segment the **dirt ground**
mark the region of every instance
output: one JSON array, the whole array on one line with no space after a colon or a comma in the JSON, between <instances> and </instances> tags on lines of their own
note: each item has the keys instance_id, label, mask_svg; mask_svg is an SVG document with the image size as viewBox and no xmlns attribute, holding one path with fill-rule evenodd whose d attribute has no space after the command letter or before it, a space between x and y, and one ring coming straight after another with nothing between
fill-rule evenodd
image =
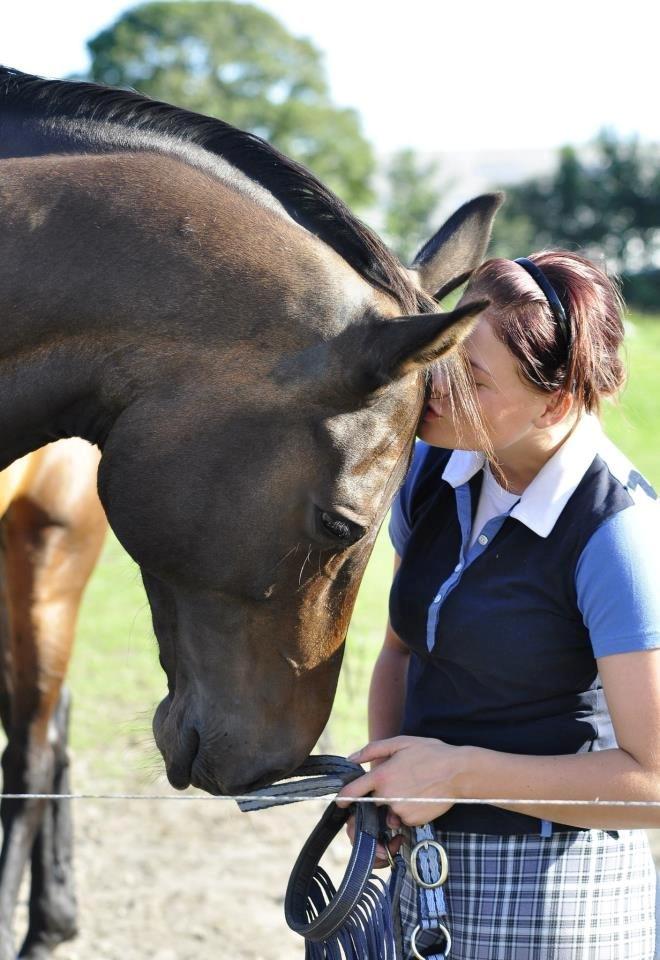
<instances>
[{"instance_id":1,"label":"dirt ground","mask_svg":"<svg viewBox=\"0 0 660 960\"><path fill-rule=\"evenodd\" d=\"M283 900L290 870L300 848L324 809L321 803L309 803L242 815L233 804L221 801L103 801L75 800L77 885L80 914L80 935L55 951L57 960L267 960L300 960L303 941L287 929L283 914ZM330 859L341 870L348 847L344 838L333 846ZM17 932L25 926L27 914L25 888L17 921Z\"/></svg>"},{"instance_id":2,"label":"dirt ground","mask_svg":"<svg viewBox=\"0 0 660 960\"><path fill-rule=\"evenodd\" d=\"M142 800L134 801L75 801L77 884L80 912L80 936L56 951L57 960L275 960L300 960L303 954L302 940L287 929L283 915L283 899L290 870L300 847L319 818L324 805L314 802L243 815L229 802L207 800L202 802ZM348 852L347 841L342 837L331 848L330 865L341 872ZM26 923L25 889L17 921L17 932ZM660 863L660 834L653 841Z\"/></svg>"}]
</instances>

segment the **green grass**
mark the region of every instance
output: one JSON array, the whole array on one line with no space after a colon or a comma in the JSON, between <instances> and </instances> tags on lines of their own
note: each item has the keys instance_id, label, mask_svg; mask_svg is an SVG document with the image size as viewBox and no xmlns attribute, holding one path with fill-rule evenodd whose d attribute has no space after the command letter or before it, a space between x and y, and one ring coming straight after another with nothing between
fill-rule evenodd
<instances>
[{"instance_id":1,"label":"green grass","mask_svg":"<svg viewBox=\"0 0 660 960\"><path fill-rule=\"evenodd\" d=\"M618 404L606 406L604 419L607 433L616 445L622 449L638 468L657 488L660 483L660 400L658 377L660 370L660 316L637 314L631 316L627 332L626 358L629 371L628 383Z\"/></svg>"},{"instance_id":2,"label":"green grass","mask_svg":"<svg viewBox=\"0 0 660 960\"><path fill-rule=\"evenodd\" d=\"M158 664L149 615L137 569L113 538L109 539L84 600L70 678L74 699L72 744L83 761L76 779L78 789L148 785L159 768L149 730L152 710L165 691L165 679ZM348 646L333 713L322 746L344 754L366 741L366 694L371 666L383 639L393 555L383 529L365 575L349 634ZM633 316L628 344L629 384L619 405L606 408L604 420L610 436L656 486L660 481L660 392L657 388L656 373L660 368L660 317Z\"/></svg>"}]
</instances>

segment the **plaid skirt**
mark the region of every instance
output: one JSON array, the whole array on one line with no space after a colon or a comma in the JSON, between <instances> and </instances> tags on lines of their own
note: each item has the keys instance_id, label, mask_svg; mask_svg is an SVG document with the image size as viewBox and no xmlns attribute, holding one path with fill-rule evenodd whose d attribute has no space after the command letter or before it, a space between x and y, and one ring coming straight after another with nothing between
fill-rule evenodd
<instances>
[{"instance_id":1,"label":"plaid skirt","mask_svg":"<svg viewBox=\"0 0 660 960\"><path fill-rule=\"evenodd\" d=\"M438 831L438 838L448 853L449 871L444 890L452 941L450 960L653 960L655 953L655 899L656 873L645 831L631 830L610 833L592 830L556 833L547 839L537 835L501 836ZM410 960L410 936L417 922L417 890L408 869L398 887L404 959ZM417 937L417 945L428 949L435 942L427 933Z\"/></svg>"}]
</instances>

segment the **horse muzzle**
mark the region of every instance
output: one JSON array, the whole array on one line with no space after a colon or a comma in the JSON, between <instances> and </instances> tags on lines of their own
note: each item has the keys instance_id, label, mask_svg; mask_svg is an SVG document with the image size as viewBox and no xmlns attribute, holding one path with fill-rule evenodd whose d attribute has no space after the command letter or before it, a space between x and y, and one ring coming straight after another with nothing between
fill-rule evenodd
<instances>
[{"instance_id":1,"label":"horse muzzle","mask_svg":"<svg viewBox=\"0 0 660 960\"><path fill-rule=\"evenodd\" d=\"M169 782L176 789L182 790L192 785L212 795L226 795L243 794L271 783L286 776L299 766L309 753L310 743L290 743L283 748L280 739L277 744L262 740L255 729L251 734L242 724L239 737L230 730L216 730L206 734L203 724L196 721L179 701L168 696L159 705L154 716L153 725L154 738L163 757Z\"/></svg>"}]
</instances>

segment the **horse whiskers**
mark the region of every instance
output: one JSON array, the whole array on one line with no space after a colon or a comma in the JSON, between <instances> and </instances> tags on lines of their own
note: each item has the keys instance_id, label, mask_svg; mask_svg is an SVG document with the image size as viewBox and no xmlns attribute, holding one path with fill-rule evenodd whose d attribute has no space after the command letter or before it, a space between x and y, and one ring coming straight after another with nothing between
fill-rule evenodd
<instances>
[{"instance_id":1,"label":"horse whiskers","mask_svg":"<svg viewBox=\"0 0 660 960\"><path fill-rule=\"evenodd\" d=\"M297 553L300 546L300 541L295 546L290 549L286 554L284 554L280 560L278 560L273 569L275 570L279 566L293 553Z\"/></svg>"},{"instance_id":2,"label":"horse whiskers","mask_svg":"<svg viewBox=\"0 0 660 960\"><path fill-rule=\"evenodd\" d=\"M308 551L301 568L299 576L299 586L301 585L303 573L305 566L311 555L313 548L310 542Z\"/></svg>"}]
</instances>

